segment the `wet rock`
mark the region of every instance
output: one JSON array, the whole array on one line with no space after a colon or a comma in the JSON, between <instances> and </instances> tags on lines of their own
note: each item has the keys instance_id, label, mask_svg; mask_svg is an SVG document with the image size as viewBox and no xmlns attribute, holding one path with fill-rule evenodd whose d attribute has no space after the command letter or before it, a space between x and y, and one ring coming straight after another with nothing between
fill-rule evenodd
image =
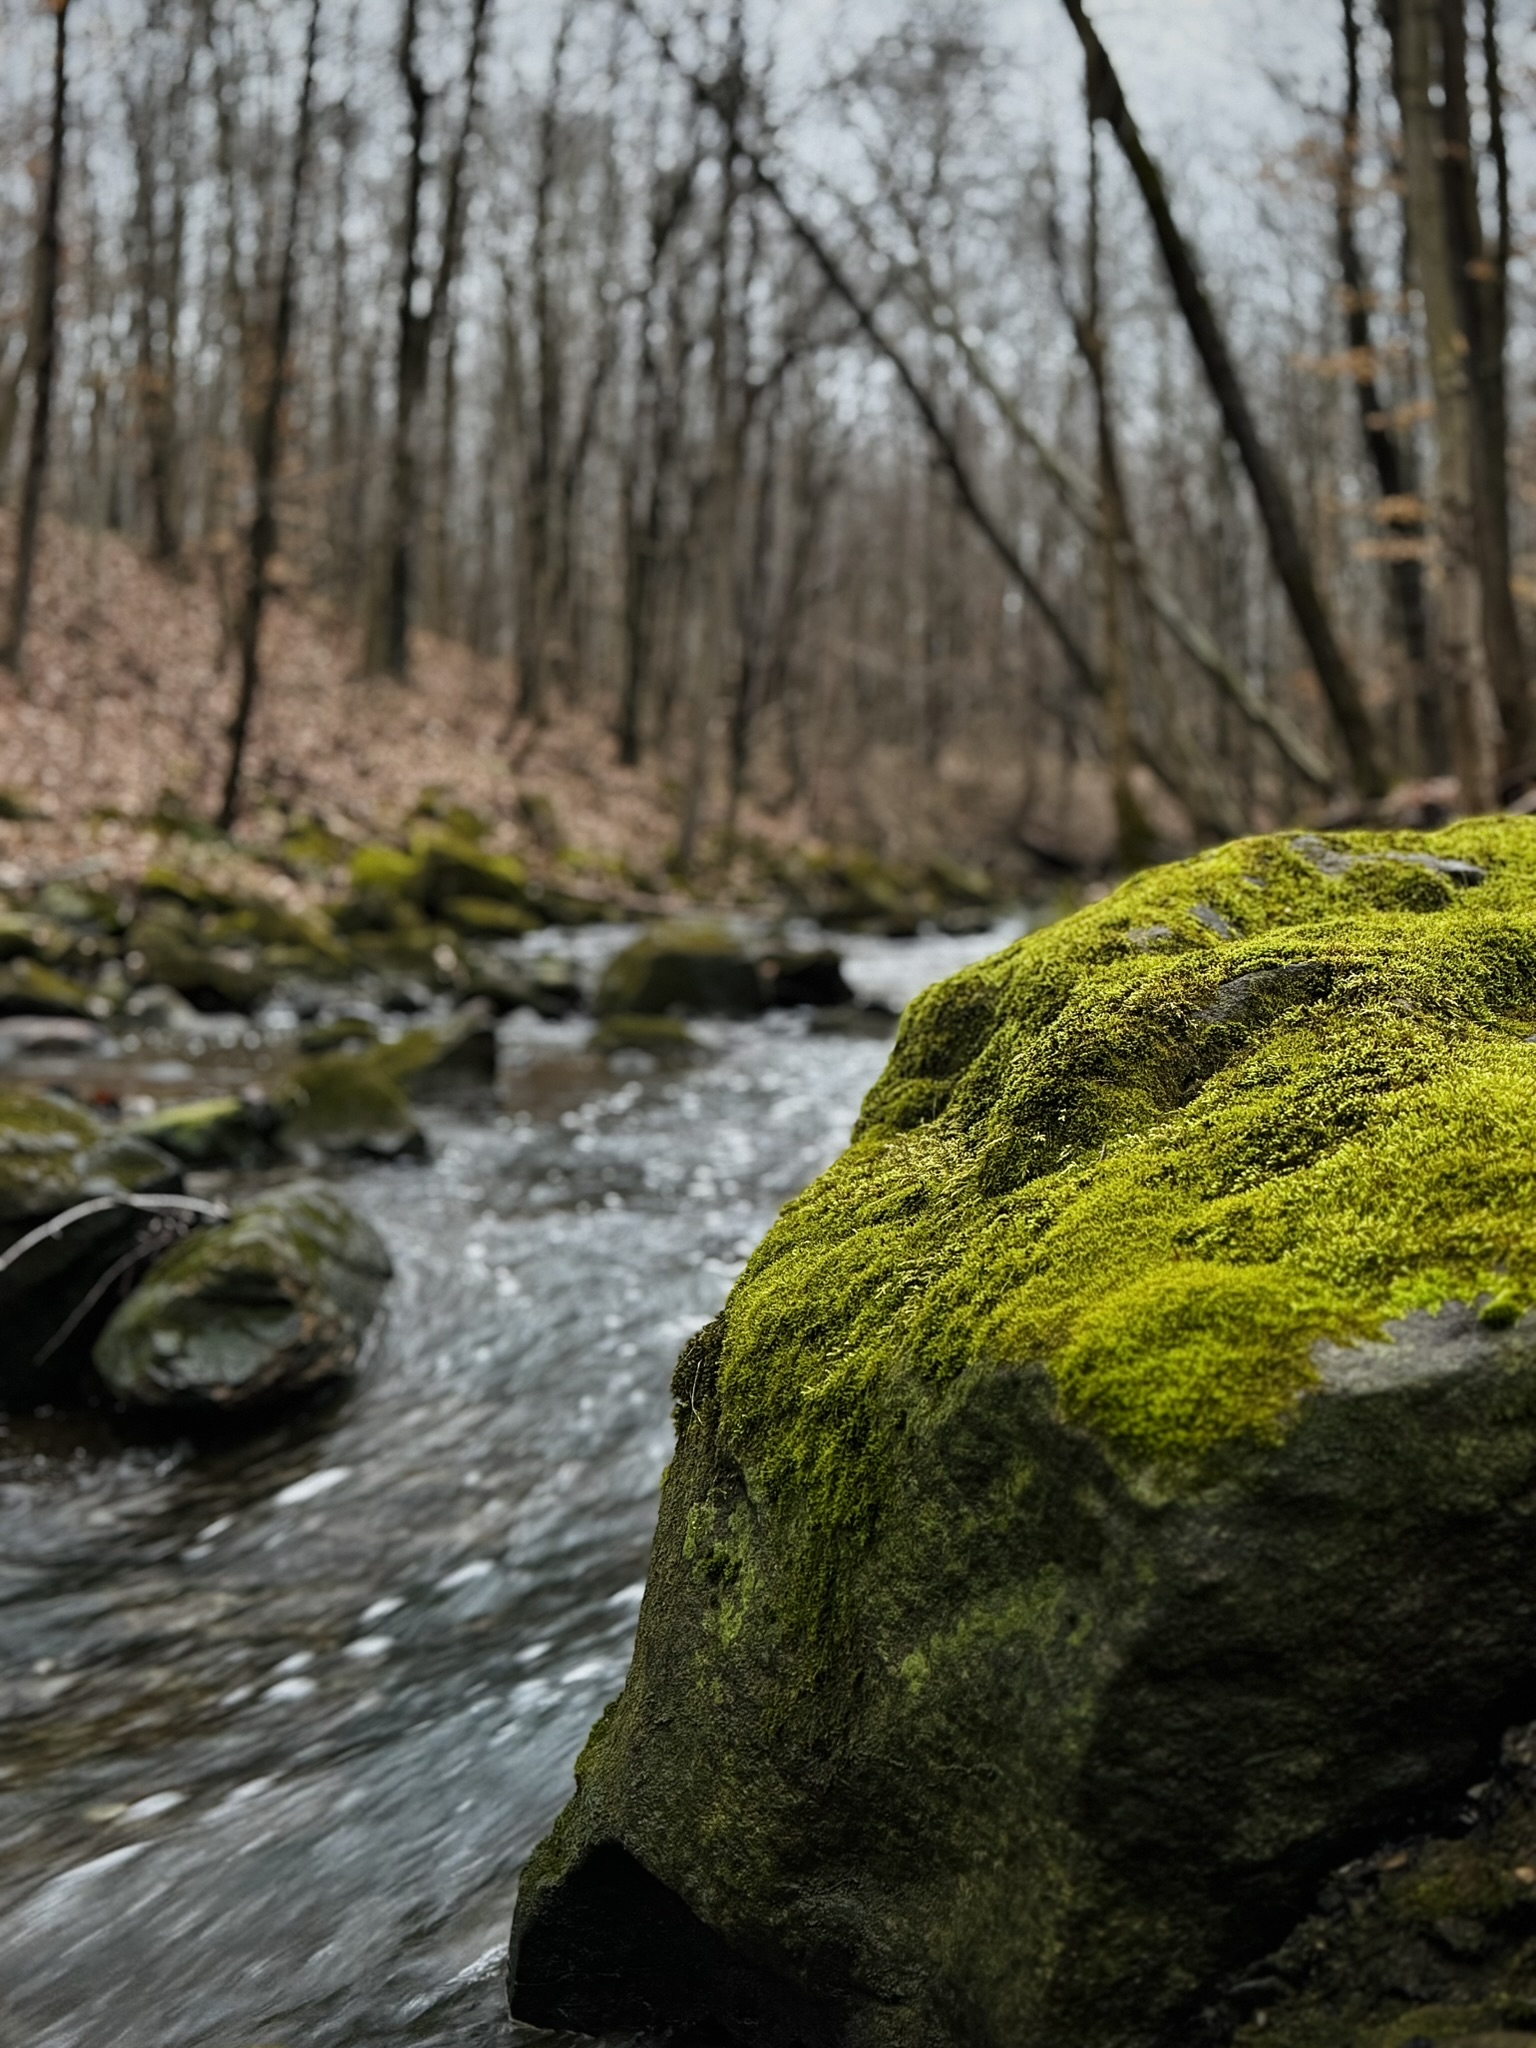
<instances>
[{"instance_id":1,"label":"wet rock","mask_svg":"<svg viewBox=\"0 0 1536 2048\"><path fill-rule=\"evenodd\" d=\"M704 1049L680 1017L620 1014L605 1017L596 1027L589 1042L590 1051L607 1057L638 1055L650 1065L682 1065L699 1056Z\"/></svg>"},{"instance_id":2,"label":"wet rock","mask_svg":"<svg viewBox=\"0 0 1536 2048\"><path fill-rule=\"evenodd\" d=\"M730 933L716 925L660 924L615 957L603 975L595 1002L598 1016L664 1014L673 1009L700 1014L752 1015L763 1007L763 991L756 965Z\"/></svg>"},{"instance_id":3,"label":"wet rock","mask_svg":"<svg viewBox=\"0 0 1536 2048\"><path fill-rule=\"evenodd\" d=\"M229 1222L189 1237L158 1261L104 1329L93 1354L100 1376L120 1399L133 1405L223 1413L300 1396L351 1374L391 1273L390 1261L378 1234L326 1186L301 1181L244 1205Z\"/></svg>"},{"instance_id":4,"label":"wet rock","mask_svg":"<svg viewBox=\"0 0 1536 2048\"><path fill-rule=\"evenodd\" d=\"M186 1166L199 1169L254 1169L273 1163L278 1156L279 1112L261 1093L254 1091L168 1105L128 1127L134 1136L148 1140Z\"/></svg>"},{"instance_id":5,"label":"wet rock","mask_svg":"<svg viewBox=\"0 0 1536 2048\"><path fill-rule=\"evenodd\" d=\"M359 1057L415 1101L452 1101L488 1091L496 1081L497 1043L488 1005L469 1005L444 1023L421 1026Z\"/></svg>"},{"instance_id":6,"label":"wet rock","mask_svg":"<svg viewBox=\"0 0 1536 2048\"><path fill-rule=\"evenodd\" d=\"M770 1007L830 1007L851 1005L854 996L843 975L840 956L829 947L804 951L768 951L759 957L758 964L765 1003Z\"/></svg>"},{"instance_id":7,"label":"wet rock","mask_svg":"<svg viewBox=\"0 0 1536 2048\"><path fill-rule=\"evenodd\" d=\"M29 957L17 957L0 967L0 1017L50 1017L90 1019L108 1008L89 987Z\"/></svg>"},{"instance_id":8,"label":"wet rock","mask_svg":"<svg viewBox=\"0 0 1536 2048\"><path fill-rule=\"evenodd\" d=\"M378 1026L371 1018L348 1015L312 1024L302 1032L299 1042L301 1051L312 1054L336 1051L360 1051L376 1043L378 1039Z\"/></svg>"},{"instance_id":9,"label":"wet rock","mask_svg":"<svg viewBox=\"0 0 1536 2048\"><path fill-rule=\"evenodd\" d=\"M1477 888L1343 834L1337 873L1281 838L1247 842L1144 877L917 999L843 1160L788 1208L674 1378L677 1430L629 1683L588 1739L573 1800L523 1875L514 1935L513 2014L547 2028L692 2027L723 2041L829 2042L841 2048L1182 2048L1221 1983L1261 1966L1332 1868L1461 1792L1514 1701L1536 1699L1536 1586L1528 1562L1536 1488L1536 1087L1536 822L1488 819L1387 848L1482 870ZM1423 1987L1487 1964L1453 1924L1483 1917L1456 1899L1433 1900ZM1130 936L1157 924L1171 935L1153 952ZM1237 940L1188 913L1210 905Z\"/></svg>"},{"instance_id":10,"label":"wet rock","mask_svg":"<svg viewBox=\"0 0 1536 2048\"><path fill-rule=\"evenodd\" d=\"M111 1287L150 1254L155 1223L126 1207L102 1206L51 1231L46 1227L96 1199L120 1194L172 1194L180 1185L180 1165L161 1148L130 1134L107 1132L90 1113L58 1098L21 1089L0 1089L0 1299L0 1408L19 1409L72 1398L92 1339L112 1304Z\"/></svg>"},{"instance_id":11,"label":"wet rock","mask_svg":"<svg viewBox=\"0 0 1536 2048\"><path fill-rule=\"evenodd\" d=\"M271 1099L280 1119L280 1141L285 1151L304 1162L317 1163L325 1157L355 1155L383 1158L425 1154L425 1139L399 1083L366 1056L332 1053L302 1059L293 1067Z\"/></svg>"},{"instance_id":12,"label":"wet rock","mask_svg":"<svg viewBox=\"0 0 1536 2048\"><path fill-rule=\"evenodd\" d=\"M133 988L122 1002L122 1014L147 1029L189 1032L197 1030L204 1023L204 1013L196 1008L174 989L153 983Z\"/></svg>"},{"instance_id":13,"label":"wet rock","mask_svg":"<svg viewBox=\"0 0 1536 2048\"><path fill-rule=\"evenodd\" d=\"M544 954L530 959L485 947L468 947L465 952L465 989L468 996L488 1002L496 1015L508 1014L525 1007L547 1018L559 1018L581 1008L583 1001L582 987L570 963Z\"/></svg>"},{"instance_id":14,"label":"wet rock","mask_svg":"<svg viewBox=\"0 0 1536 2048\"><path fill-rule=\"evenodd\" d=\"M899 1022L898 1014L887 1006L878 1002L862 1003L851 1002L817 1010L809 1021L812 1034L885 1039L894 1038Z\"/></svg>"}]
</instances>

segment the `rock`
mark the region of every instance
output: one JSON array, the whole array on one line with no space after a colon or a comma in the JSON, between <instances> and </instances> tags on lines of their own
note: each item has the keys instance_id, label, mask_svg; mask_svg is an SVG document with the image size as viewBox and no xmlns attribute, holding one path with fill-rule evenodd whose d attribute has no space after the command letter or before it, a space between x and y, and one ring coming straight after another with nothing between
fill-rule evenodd
<instances>
[{"instance_id":1,"label":"rock","mask_svg":"<svg viewBox=\"0 0 1536 2048\"><path fill-rule=\"evenodd\" d=\"M805 951L769 951L757 960L765 1001L769 1007L813 1006L818 1007L846 1006L853 1002L853 993L843 976L840 956L830 948Z\"/></svg>"},{"instance_id":2,"label":"rock","mask_svg":"<svg viewBox=\"0 0 1536 2048\"><path fill-rule=\"evenodd\" d=\"M763 995L756 966L730 934L716 925L660 924L617 955L604 972L596 998L597 1015L662 1015L673 1009L704 1014L751 1015L762 1009Z\"/></svg>"},{"instance_id":3,"label":"rock","mask_svg":"<svg viewBox=\"0 0 1536 2048\"><path fill-rule=\"evenodd\" d=\"M582 1007L582 988L570 963L542 954L530 960L485 946L465 948L466 994L487 1002L498 1016L526 1007L547 1018L561 1018Z\"/></svg>"},{"instance_id":4,"label":"rock","mask_svg":"<svg viewBox=\"0 0 1536 2048\"><path fill-rule=\"evenodd\" d=\"M153 983L131 989L122 1005L123 1015L148 1029L193 1032L202 1027L204 1015L174 989Z\"/></svg>"},{"instance_id":5,"label":"rock","mask_svg":"<svg viewBox=\"0 0 1536 2048\"><path fill-rule=\"evenodd\" d=\"M59 1098L20 1089L0 1089L0 1261L0 1329L0 1408L19 1409L72 1398L94 1335L113 1305L109 1290L116 1274L127 1278L139 1247L153 1241L152 1222L124 1206L96 1210L37 1240L37 1231L96 1197L117 1194L168 1194L180 1187L180 1168L165 1151L131 1134L107 1133L89 1113Z\"/></svg>"},{"instance_id":6,"label":"rock","mask_svg":"<svg viewBox=\"0 0 1536 2048\"><path fill-rule=\"evenodd\" d=\"M453 896L444 901L443 914L448 923L472 935L516 937L540 927L545 920L525 904L477 896Z\"/></svg>"},{"instance_id":7,"label":"rock","mask_svg":"<svg viewBox=\"0 0 1536 2048\"><path fill-rule=\"evenodd\" d=\"M673 1016L631 1015L620 1013L603 1019L596 1027L589 1042L589 1050L605 1056L641 1055L646 1062L661 1065L685 1064L702 1054L703 1048L682 1020Z\"/></svg>"},{"instance_id":8,"label":"rock","mask_svg":"<svg viewBox=\"0 0 1536 2048\"><path fill-rule=\"evenodd\" d=\"M132 1134L153 1143L189 1168L247 1170L269 1165L278 1157L277 1138L281 1119L275 1107L256 1090L202 1100L170 1104L128 1126Z\"/></svg>"},{"instance_id":9,"label":"rock","mask_svg":"<svg viewBox=\"0 0 1536 2048\"><path fill-rule=\"evenodd\" d=\"M283 1148L301 1161L317 1163L326 1156L362 1155L383 1158L425 1154L425 1138L397 1081L377 1068L370 1055L330 1053L299 1060L273 1095Z\"/></svg>"},{"instance_id":10,"label":"rock","mask_svg":"<svg viewBox=\"0 0 1536 2048\"><path fill-rule=\"evenodd\" d=\"M810 1021L810 1029L813 1034L886 1039L894 1037L899 1021L898 1014L881 1002L841 1004L815 1011Z\"/></svg>"},{"instance_id":11,"label":"rock","mask_svg":"<svg viewBox=\"0 0 1536 2048\"><path fill-rule=\"evenodd\" d=\"M125 964L136 981L172 988L201 1012L250 1012L270 993L274 976L263 968L257 946L219 946L204 940L190 911L168 899L141 910L128 930Z\"/></svg>"},{"instance_id":12,"label":"rock","mask_svg":"<svg viewBox=\"0 0 1536 2048\"><path fill-rule=\"evenodd\" d=\"M331 1019L307 1027L299 1037L300 1050L310 1054L334 1051L358 1051L375 1044L378 1039L378 1027L372 1019L350 1015Z\"/></svg>"},{"instance_id":13,"label":"rock","mask_svg":"<svg viewBox=\"0 0 1536 2048\"><path fill-rule=\"evenodd\" d=\"M19 912L0 910L0 964L23 958L45 961L57 960L67 949L67 942L57 927L40 918Z\"/></svg>"},{"instance_id":14,"label":"rock","mask_svg":"<svg viewBox=\"0 0 1536 2048\"><path fill-rule=\"evenodd\" d=\"M422 1026L361 1056L378 1073L399 1086L411 1100L452 1101L491 1089L497 1074L497 1040L488 1005L470 1004L445 1023Z\"/></svg>"},{"instance_id":15,"label":"rock","mask_svg":"<svg viewBox=\"0 0 1536 2048\"><path fill-rule=\"evenodd\" d=\"M0 967L0 1016L56 1017L88 1019L107 1009L88 987L31 958L17 957Z\"/></svg>"},{"instance_id":16,"label":"rock","mask_svg":"<svg viewBox=\"0 0 1536 2048\"><path fill-rule=\"evenodd\" d=\"M1338 873L1276 836L1151 873L918 998L842 1160L785 1212L675 1376L677 1429L629 1683L588 1739L573 1800L521 1879L514 1937L512 2012L544 2028L696 2027L720 2040L865 2048L1176 2048L1222 1981L1255 1964L1305 1909L1326 1872L1466 1786L1513 1701L1536 1699L1536 1579L1528 1569L1536 1438L1536 821L1494 818L1386 843L1458 868L1381 859L1371 834L1330 835Z\"/></svg>"},{"instance_id":17,"label":"rock","mask_svg":"<svg viewBox=\"0 0 1536 2048\"><path fill-rule=\"evenodd\" d=\"M134 1405L223 1413L299 1396L351 1375L392 1269L377 1233L323 1184L299 1182L269 1193L242 1207L229 1222L189 1237L160 1259L111 1320L95 1345L95 1366L117 1397Z\"/></svg>"}]
</instances>

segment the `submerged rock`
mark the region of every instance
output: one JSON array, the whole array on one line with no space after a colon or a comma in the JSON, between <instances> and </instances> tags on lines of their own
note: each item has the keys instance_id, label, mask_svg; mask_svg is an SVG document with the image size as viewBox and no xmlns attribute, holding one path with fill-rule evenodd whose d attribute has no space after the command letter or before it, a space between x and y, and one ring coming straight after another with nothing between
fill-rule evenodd
<instances>
[{"instance_id":1,"label":"submerged rock","mask_svg":"<svg viewBox=\"0 0 1536 2048\"><path fill-rule=\"evenodd\" d=\"M186 1239L157 1262L102 1332L93 1355L102 1378L120 1399L140 1406L223 1412L301 1395L351 1374L393 1269L378 1234L325 1185L298 1181L242 1206L229 1222Z\"/></svg>"},{"instance_id":2,"label":"submerged rock","mask_svg":"<svg viewBox=\"0 0 1536 2048\"><path fill-rule=\"evenodd\" d=\"M630 1681L589 1738L574 1799L523 1875L514 1934L512 2012L547 2028L696 2027L723 2041L894 2048L1182 2048L1213 1988L1274 1945L1337 1863L1463 1787L1520 1701L1536 1705L1536 1314L1536 821L1495 819L1438 833L1254 839L1146 876L918 998L842 1160L787 1209L675 1376L677 1430Z\"/></svg>"},{"instance_id":3,"label":"submerged rock","mask_svg":"<svg viewBox=\"0 0 1536 2048\"><path fill-rule=\"evenodd\" d=\"M655 927L611 960L600 983L596 1001L598 1016L663 1014L673 1009L705 1014L753 1015L763 1007L764 994L756 965L730 933L715 925L666 924Z\"/></svg>"}]
</instances>

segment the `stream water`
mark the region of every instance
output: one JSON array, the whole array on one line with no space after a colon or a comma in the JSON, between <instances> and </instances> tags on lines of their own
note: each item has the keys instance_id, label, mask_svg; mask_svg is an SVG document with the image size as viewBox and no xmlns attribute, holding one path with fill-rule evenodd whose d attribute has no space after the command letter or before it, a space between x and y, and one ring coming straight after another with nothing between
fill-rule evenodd
<instances>
[{"instance_id":1,"label":"stream water","mask_svg":"<svg viewBox=\"0 0 1536 2048\"><path fill-rule=\"evenodd\" d=\"M351 1173L345 1187L390 1244L398 1275L359 1384L341 1405L237 1446L132 1443L100 1426L57 1420L0 1422L0 2048L459 2048L512 2041L500 1977L519 1867L568 1794L573 1757L626 1670L670 1433L668 1379L681 1341L714 1311L780 1204L836 1154L887 1047L808 1031L806 1015L782 1012L755 1023L703 1025L710 1056L684 1071L624 1075L582 1054L585 1026L512 1022L503 1102L482 1116L431 1117L432 1159ZM979 939L848 940L847 970L860 994L894 1001L1013 936L1002 929Z\"/></svg>"}]
</instances>

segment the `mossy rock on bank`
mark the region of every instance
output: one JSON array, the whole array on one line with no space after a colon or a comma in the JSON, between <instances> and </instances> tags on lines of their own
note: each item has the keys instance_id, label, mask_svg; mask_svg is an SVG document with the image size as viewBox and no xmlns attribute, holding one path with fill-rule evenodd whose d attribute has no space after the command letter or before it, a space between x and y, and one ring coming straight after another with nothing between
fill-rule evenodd
<instances>
[{"instance_id":1,"label":"mossy rock on bank","mask_svg":"<svg viewBox=\"0 0 1536 2048\"><path fill-rule=\"evenodd\" d=\"M130 1272L136 1246L148 1242L145 1218L124 1207L102 1207L40 1237L50 1222L102 1196L172 1193L180 1187L180 1164L163 1149L129 1133L106 1131L90 1113L61 1099L23 1089L0 1089L0 1258L7 1258L0 1277L0 1407L19 1409L72 1397L93 1336L113 1304L107 1292L116 1271Z\"/></svg>"},{"instance_id":2,"label":"mossy rock on bank","mask_svg":"<svg viewBox=\"0 0 1536 2048\"><path fill-rule=\"evenodd\" d=\"M267 1194L241 1208L229 1222L189 1237L158 1261L109 1323L95 1346L95 1366L119 1399L134 1405L223 1413L302 1395L352 1374L391 1272L389 1257L377 1233L330 1188L302 1181Z\"/></svg>"},{"instance_id":3,"label":"mossy rock on bank","mask_svg":"<svg viewBox=\"0 0 1536 2048\"><path fill-rule=\"evenodd\" d=\"M842 1159L785 1212L675 1376L677 1431L629 1683L589 1738L572 1802L523 1875L514 1932L513 2014L548 2028L699 2027L724 2040L866 2048L1182 2048L1213 1989L1285 1934L1330 1867L1468 1784L1498 1727L1536 1694L1536 1147L1536 820L1476 820L1439 834L1271 836L1151 873L919 997Z\"/></svg>"},{"instance_id":4,"label":"mossy rock on bank","mask_svg":"<svg viewBox=\"0 0 1536 2048\"><path fill-rule=\"evenodd\" d=\"M763 1007L764 997L757 966L729 932L713 924L660 924L618 954L605 969L596 998L598 1016L660 1014L675 1010L700 1014L753 1015Z\"/></svg>"},{"instance_id":5,"label":"mossy rock on bank","mask_svg":"<svg viewBox=\"0 0 1536 2048\"><path fill-rule=\"evenodd\" d=\"M265 970L257 946L218 946L204 939L192 914L176 902L153 903L136 917L127 934L125 962L135 981L171 988L203 1012L249 1012L271 993L277 974Z\"/></svg>"}]
</instances>

